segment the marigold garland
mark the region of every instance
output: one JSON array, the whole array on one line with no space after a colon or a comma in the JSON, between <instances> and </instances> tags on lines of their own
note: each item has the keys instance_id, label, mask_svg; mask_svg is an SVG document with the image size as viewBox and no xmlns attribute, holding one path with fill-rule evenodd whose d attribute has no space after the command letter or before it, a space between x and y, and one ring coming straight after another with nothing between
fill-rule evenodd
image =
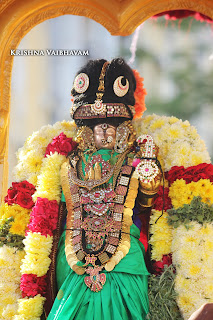
<instances>
[{"instance_id":1,"label":"marigold garland","mask_svg":"<svg viewBox=\"0 0 213 320\"><path fill-rule=\"evenodd\" d=\"M145 102L145 95L147 94L146 90L143 86L143 84L144 78L142 78L137 70L133 70L134 75L136 80L136 89L134 94L135 102L135 103L134 107L135 111L134 119L139 118L141 118L143 113L146 109Z\"/></svg>"}]
</instances>

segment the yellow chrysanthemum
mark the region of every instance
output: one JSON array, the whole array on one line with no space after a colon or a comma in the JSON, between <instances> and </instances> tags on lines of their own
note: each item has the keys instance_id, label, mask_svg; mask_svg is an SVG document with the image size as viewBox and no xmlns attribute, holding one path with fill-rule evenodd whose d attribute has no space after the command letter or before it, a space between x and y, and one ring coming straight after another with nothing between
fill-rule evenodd
<instances>
[{"instance_id":1,"label":"yellow chrysanthemum","mask_svg":"<svg viewBox=\"0 0 213 320\"><path fill-rule=\"evenodd\" d=\"M208 223L204 224L200 231L202 235L206 238L207 236L207 240L209 237L210 239L213 238L213 224L211 223Z\"/></svg>"},{"instance_id":2,"label":"yellow chrysanthemum","mask_svg":"<svg viewBox=\"0 0 213 320\"><path fill-rule=\"evenodd\" d=\"M35 274L39 277L44 276L47 272L49 268L51 261L51 259L45 254L33 254L27 253L23 261L23 265L21 266L21 270L22 274Z\"/></svg>"},{"instance_id":3,"label":"yellow chrysanthemum","mask_svg":"<svg viewBox=\"0 0 213 320\"><path fill-rule=\"evenodd\" d=\"M208 239L210 240L206 239L204 243L204 245L205 251L210 252L212 252L213 254L213 239Z\"/></svg>"},{"instance_id":4,"label":"yellow chrysanthemum","mask_svg":"<svg viewBox=\"0 0 213 320\"><path fill-rule=\"evenodd\" d=\"M169 124L173 124L179 121L179 119L173 116L169 118ZM185 123L185 122L184 121L184 123Z\"/></svg>"},{"instance_id":5,"label":"yellow chrysanthemum","mask_svg":"<svg viewBox=\"0 0 213 320\"><path fill-rule=\"evenodd\" d=\"M165 125L165 123L164 119L160 119L162 118L158 119L154 122L152 122L151 126L150 124L150 129L154 131L155 130L160 128Z\"/></svg>"},{"instance_id":6,"label":"yellow chrysanthemum","mask_svg":"<svg viewBox=\"0 0 213 320\"><path fill-rule=\"evenodd\" d=\"M47 156L44 160L42 165L41 172L38 178L38 187L36 192L33 196L34 201L36 201L37 197L47 198L49 200L57 200L57 202L59 202L61 197L60 176L60 169L63 162L65 161L66 157L57 153L55 153L50 156Z\"/></svg>"},{"instance_id":7,"label":"yellow chrysanthemum","mask_svg":"<svg viewBox=\"0 0 213 320\"><path fill-rule=\"evenodd\" d=\"M10 247L6 245L0 247L0 252L1 262L6 261L7 265L12 267L14 263L15 264L20 264L21 260L22 260L24 255L24 251L22 250L16 250L18 249L14 247ZM1 263L0 265L1 267Z\"/></svg>"},{"instance_id":8,"label":"yellow chrysanthemum","mask_svg":"<svg viewBox=\"0 0 213 320\"><path fill-rule=\"evenodd\" d=\"M13 315L14 317L17 311L17 303L13 303L15 304L9 304L4 308L0 314L1 314L2 319L4 319L8 320L13 318Z\"/></svg>"},{"instance_id":9,"label":"yellow chrysanthemum","mask_svg":"<svg viewBox=\"0 0 213 320\"><path fill-rule=\"evenodd\" d=\"M200 274L202 267L201 265L191 264L193 265L190 265L188 272L189 276L193 276L192 277L200 275Z\"/></svg>"},{"instance_id":10,"label":"yellow chrysanthemum","mask_svg":"<svg viewBox=\"0 0 213 320\"><path fill-rule=\"evenodd\" d=\"M46 236L42 235L39 233L28 232L28 233L27 237L23 240L23 242L25 246L25 250L27 253L38 254L43 254L49 256L52 247L53 237L49 235Z\"/></svg>"},{"instance_id":11,"label":"yellow chrysanthemum","mask_svg":"<svg viewBox=\"0 0 213 320\"><path fill-rule=\"evenodd\" d=\"M193 182L186 184L186 182L182 179L176 179L170 187L169 191L169 195L171 199L173 205L175 209L181 207L185 204L190 204L194 196L199 196L201 197L203 202L208 203L213 203L213 184L207 179L201 179L197 182Z\"/></svg>"},{"instance_id":12,"label":"yellow chrysanthemum","mask_svg":"<svg viewBox=\"0 0 213 320\"><path fill-rule=\"evenodd\" d=\"M11 223L11 227L9 231L10 233L19 235L24 236L25 234L26 228L29 222L30 218L30 211L28 210L24 211L23 209L23 212L21 212L15 217L14 222Z\"/></svg>"},{"instance_id":13,"label":"yellow chrysanthemum","mask_svg":"<svg viewBox=\"0 0 213 320\"><path fill-rule=\"evenodd\" d=\"M150 238L149 242L152 246L152 259L159 261L161 260L163 255L167 255L171 252L172 234L172 227L168 225L167 220L168 213L164 212L163 216L155 223L158 218L161 214L161 211L156 210L152 210L152 214L150 218L150 234L152 234L151 238Z\"/></svg>"},{"instance_id":14,"label":"yellow chrysanthemum","mask_svg":"<svg viewBox=\"0 0 213 320\"><path fill-rule=\"evenodd\" d=\"M43 305L45 301L45 298L40 296L40 295L35 296L35 297L27 299L21 299L19 300L19 304L18 311L19 315L23 316L24 319L29 320L33 319L35 317L39 317L42 315L43 311Z\"/></svg>"},{"instance_id":15,"label":"yellow chrysanthemum","mask_svg":"<svg viewBox=\"0 0 213 320\"><path fill-rule=\"evenodd\" d=\"M194 301L195 301L196 296L190 292L187 293L180 296L178 296L177 301L179 307L182 313L184 320L187 320L192 313L196 310L195 307Z\"/></svg>"}]
</instances>

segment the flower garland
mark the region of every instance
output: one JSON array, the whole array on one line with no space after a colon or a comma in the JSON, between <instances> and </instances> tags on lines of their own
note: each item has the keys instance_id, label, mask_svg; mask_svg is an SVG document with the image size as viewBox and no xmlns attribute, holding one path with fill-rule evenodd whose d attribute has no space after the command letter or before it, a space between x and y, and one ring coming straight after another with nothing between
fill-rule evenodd
<instances>
[{"instance_id":1,"label":"flower garland","mask_svg":"<svg viewBox=\"0 0 213 320\"><path fill-rule=\"evenodd\" d=\"M51 250L50 246L53 229L57 222L57 218L52 216L56 213L52 208L57 205L57 200L49 201L49 212L44 199L39 198L38 188L33 198L32 198L40 171L43 170L43 174L40 181L47 181L48 177L51 179L51 173L47 170L45 175L45 165L48 165L48 157L51 159L54 151L60 152L54 158L61 158L56 161L58 166L57 168L52 165L53 173L56 173L58 169L66 151L69 153L76 144L69 138L74 135L75 129L74 123L62 121L57 123L53 126L46 126L28 138L23 147L17 152L18 164L14 171L17 182L13 183L5 199L5 203L0 208L0 247L0 282L4 295L0 294L0 318L9 320L16 319L40 319L40 315L43 311L44 295L46 286L45 279L46 276L37 277L35 273L40 274L44 273L45 265L49 263L47 253ZM27 262L28 260L29 271L34 273L22 275L21 284L22 296L29 298L21 299L21 293L19 289L21 275L20 272L20 266L25 254L23 250L23 240L29 219L28 235L24 241L27 253L24 260L26 264L22 266L22 270L27 270ZM29 258L40 256L42 253L46 257L46 261L41 260L41 265L35 262L32 266ZM56 199L60 199L60 189L56 193ZM33 209L30 216L30 211L34 205L35 200L37 205ZM46 221L44 218L44 213L48 213ZM40 247L34 244L39 240ZM40 237L45 234L46 241ZM40 206L42 199L44 206ZM46 211L39 211L39 207ZM54 176L51 181L55 183ZM53 161L49 160L50 166ZM59 182L55 186L59 187ZM55 135L59 137L54 139ZM34 297L35 292L38 294ZM18 309L19 315L16 314ZM43 246L43 250L39 251ZM59 154L61 152L63 156Z\"/></svg>"},{"instance_id":2,"label":"flower garland","mask_svg":"<svg viewBox=\"0 0 213 320\"><path fill-rule=\"evenodd\" d=\"M208 203L213 203L213 184L207 179L200 179L199 181L186 184L185 180L181 179L177 179L171 186L169 191L169 195L171 198L172 204L175 209L181 207L185 204L190 204L194 196L200 196L203 202Z\"/></svg>"},{"instance_id":3,"label":"flower garland","mask_svg":"<svg viewBox=\"0 0 213 320\"><path fill-rule=\"evenodd\" d=\"M150 134L159 148L159 159L163 168L164 168L166 181L164 208L165 211L162 217L159 219L163 205L162 188L160 188L158 195L155 201L154 208L150 221L150 227L152 251L153 266L157 275L163 271L164 265L168 265L172 262L176 269L175 286L175 290L178 295L177 299L177 303L184 319L188 319L193 312L204 303L210 301L209 298L213 296L212 275L212 271L210 267L212 264L212 258L209 253L212 249L212 222L211 218L213 198L213 167L210 163L210 159L204 143L200 138L194 127L190 126L188 121L183 122L174 117L162 117L154 115L150 115L140 121L135 121L136 127L140 134L142 129L143 133ZM176 314L172 313L173 317L179 319L178 310ZM157 281L151 275L150 283ZM162 281L159 275L157 280ZM167 238L164 234L168 234Z\"/></svg>"},{"instance_id":4,"label":"flower garland","mask_svg":"<svg viewBox=\"0 0 213 320\"><path fill-rule=\"evenodd\" d=\"M187 216L185 212L177 211L183 207L188 210L186 206L194 206L193 197L181 207L182 203L177 196L177 185L188 192L191 196L195 195L193 188L202 199L201 204L205 206L204 188L208 195L205 202L212 202L211 193L212 167L209 163L210 159L204 144L193 127L191 127L187 121L183 122L173 117L163 117L152 115L134 123L136 128L144 134L151 134L160 149L159 156L162 166L167 171L168 186L165 190L166 198L164 210L168 212L155 223L161 213L162 205L162 188L160 189L151 220L151 227L153 234L151 238L154 256L162 265L171 263L170 250L173 254L173 263L176 268L175 289L178 294L177 302L185 319L213 293L211 273L209 266L212 262L208 251L212 248L212 222L207 219L206 207L201 213L202 217L199 221L188 221L189 229L184 226L185 220L177 218L182 222L177 225L176 216ZM23 299L19 299L18 314L12 319L17 320L39 320L42 313L46 286L46 274L50 264L49 255L52 244L52 233L56 226L60 193L59 167L64 160L68 145L74 147L69 139L74 134L75 126L67 122L62 122L55 125L42 128L40 132L33 134L26 142L23 148L19 150L17 155L19 162L15 170L16 179L19 183L25 180L32 184L37 186L33 199L36 203L32 210L26 239L24 241L26 248L26 255L21 268L22 272L21 287ZM0 296L0 311L3 319L11 319L16 312L17 308L16 300L20 297L20 293L15 297L10 294L20 278L19 269L22 251L3 245L0 249L2 260L0 258L2 279L6 279L4 284L5 288L11 288L8 298ZM17 212L18 201L23 204L21 192L17 197L16 185L12 185L14 190L8 191L7 203L3 205L1 224L5 225L8 234L13 234L12 223L18 224L18 214L6 213L8 206ZM14 259L16 271L12 276L4 266L8 264L7 259ZM190 238L194 240L197 235L197 241L189 253L183 251L187 246ZM131 204L127 204L125 210L128 222L132 214ZM187 253L191 258L191 269L184 263ZM170 215L168 209L178 201L172 210L178 210ZM125 253L128 249L127 241L120 252ZM192 294L187 301L185 286ZM119 262L119 256L113 261L113 265ZM196 204L196 211L200 210L198 200ZM26 196L26 207L31 202ZM163 241L160 248L156 239ZM199 270L201 258L203 261L202 268ZM60 132L65 132L59 136L52 141ZM23 206L21 210L31 210ZM199 181L195 180L195 176L199 176ZM172 227L172 244L170 239ZM165 231L168 237L163 237ZM47 213L47 220L43 212ZM200 292L199 299L196 293ZM15 226L16 233L19 228Z\"/></svg>"},{"instance_id":5,"label":"flower garland","mask_svg":"<svg viewBox=\"0 0 213 320\"><path fill-rule=\"evenodd\" d=\"M213 302L212 293L213 295L213 279L212 270L213 258L212 254L213 244L213 223L207 223L201 224L195 221L188 223L188 229L183 224L174 230L172 247L173 257L173 262L177 269L177 274L175 280L175 289L178 294L177 302L182 313L184 319L188 319L191 314L203 304L209 302Z\"/></svg>"},{"instance_id":6,"label":"flower garland","mask_svg":"<svg viewBox=\"0 0 213 320\"><path fill-rule=\"evenodd\" d=\"M20 275L20 268L21 262L24 257L23 245L22 241L24 238L25 230L30 218L30 210L34 204L32 200L32 195L35 190L34 186L26 181L19 183L13 183L11 188L9 188L7 195L5 198L5 202L0 208L0 283L1 287L0 300L0 309L1 319L5 319L10 320L17 313L17 300L22 296L19 288L21 273Z\"/></svg>"},{"instance_id":7,"label":"flower garland","mask_svg":"<svg viewBox=\"0 0 213 320\"><path fill-rule=\"evenodd\" d=\"M19 299L18 315L15 316L14 320L26 320L34 318L39 319L43 312L43 305L45 301L46 285L46 277L51 261L49 257L52 248L53 240L53 232L57 227L59 204L61 196L60 175L60 169L62 164L66 159L66 155L76 147L76 143L70 138L67 138L65 134L62 132L59 136L54 138L52 142L47 146L39 177L37 183L37 189L33 197L36 202L31 214L27 235L24 241L26 254L21 267L22 276L21 279L21 286L23 299Z\"/></svg>"},{"instance_id":8,"label":"flower garland","mask_svg":"<svg viewBox=\"0 0 213 320\"><path fill-rule=\"evenodd\" d=\"M171 253L172 235L172 227L168 225L167 219L168 213L164 212L163 216L159 219L157 223L155 223L162 213L161 211L156 210L152 210L152 214L150 218L150 234L152 234L152 237L151 237L149 242L152 246L152 260L161 261L164 255L167 255Z\"/></svg>"},{"instance_id":9,"label":"flower garland","mask_svg":"<svg viewBox=\"0 0 213 320\"><path fill-rule=\"evenodd\" d=\"M46 149L48 144L50 144L54 137L57 137L62 131L69 139L75 135L76 127L74 122L70 122L62 121L63 122L58 122L52 126L48 125L43 127L38 131L33 133L26 141L23 147L19 149L17 153L17 157L18 163L14 170L15 179L20 182L21 181L26 180L31 183L35 186L37 185L37 180L40 173L42 163L45 155Z\"/></svg>"},{"instance_id":10,"label":"flower garland","mask_svg":"<svg viewBox=\"0 0 213 320\"><path fill-rule=\"evenodd\" d=\"M134 107L135 111L134 119L139 118L141 118L142 115L146 109L145 102L145 95L147 94L146 90L143 86L143 84L144 78L142 78L137 70L133 70L134 75L136 80L136 89L134 94L135 102L135 103Z\"/></svg>"},{"instance_id":11,"label":"flower garland","mask_svg":"<svg viewBox=\"0 0 213 320\"><path fill-rule=\"evenodd\" d=\"M152 136L154 141L159 148L159 152L158 157L162 165L163 171L168 171L174 166L184 166L184 168L198 165L202 163L210 163L210 157L207 151L205 144L196 131L195 127L191 126L188 121L182 121L175 117L158 116L154 114L146 116L142 119L136 120L134 121L134 125L136 129L138 135L144 134L148 134Z\"/></svg>"}]
</instances>

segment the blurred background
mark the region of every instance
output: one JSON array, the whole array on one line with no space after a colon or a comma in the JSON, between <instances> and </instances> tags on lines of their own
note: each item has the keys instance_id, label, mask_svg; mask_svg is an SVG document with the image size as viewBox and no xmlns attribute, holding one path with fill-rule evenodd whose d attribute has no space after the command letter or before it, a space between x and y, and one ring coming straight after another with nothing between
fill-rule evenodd
<instances>
[{"instance_id":1,"label":"blurred background","mask_svg":"<svg viewBox=\"0 0 213 320\"><path fill-rule=\"evenodd\" d=\"M44 22L32 29L22 40L18 49L44 50L48 49L89 50L89 56L15 56L12 77L11 108L9 152L9 186L13 180L12 170L16 163L15 152L22 146L27 137L44 125L53 124L64 119L69 121L70 97L70 92L75 75L79 68L90 59L104 58L110 60L115 57L121 56L128 62L133 69L137 69L144 78L144 84L147 91L146 102L147 110L144 115L155 113L162 115L175 116L183 120L187 120L196 127L198 132L205 142L212 158L213 156L213 38L213 29L211 25L205 22L201 23L192 18L167 22L164 17L148 20L136 29L135 33L128 37L111 36L105 28L94 21L84 17L65 15Z\"/></svg>"}]
</instances>

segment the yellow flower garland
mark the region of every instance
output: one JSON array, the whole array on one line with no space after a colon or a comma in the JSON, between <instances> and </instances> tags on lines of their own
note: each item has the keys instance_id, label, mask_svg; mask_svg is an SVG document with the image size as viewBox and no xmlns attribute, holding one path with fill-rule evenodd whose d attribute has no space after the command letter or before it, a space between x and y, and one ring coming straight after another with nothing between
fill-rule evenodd
<instances>
[{"instance_id":1,"label":"yellow flower garland","mask_svg":"<svg viewBox=\"0 0 213 320\"><path fill-rule=\"evenodd\" d=\"M202 202L209 203L213 203L213 184L207 179L201 179L197 182L193 182L186 184L185 180L181 179L179 180L174 181L169 190L169 195L172 200L172 204L175 209L181 207L185 204L190 204L194 196L199 196L202 198Z\"/></svg>"},{"instance_id":2,"label":"yellow flower garland","mask_svg":"<svg viewBox=\"0 0 213 320\"><path fill-rule=\"evenodd\" d=\"M19 149L17 154L18 164L14 170L16 181L21 181L26 180L35 185L38 183L37 191L34 200L38 197L47 197L49 200L54 199L60 202L60 188L59 167L66 157L59 155L52 155L44 158L45 151L47 146L52 140L54 136L58 136L61 132L65 133L67 137L73 137L76 128L74 122L64 122L58 122L53 126L44 126L40 131L35 133L30 137L26 141L23 148ZM12 320L13 316L17 313L17 300L19 304L19 315L16 315L13 319L28 320L40 320L41 311L43 308L44 298L39 296L29 299L21 299L21 294L19 290L20 278L21 277L20 270L21 261L24 257L24 251L18 251L15 249L4 246L4 252L0 247L0 266L1 278L0 282L4 291L4 300L0 300L0 314L2 319ZM48 269L50 261L49 256L52 239L48 239L44 236L39 235L33 235L35 242L40 237L40 246L38 247L43 253L38 260L34 257L39 254L35 252L29 253L35 249L34 245L30 248L32 238L30 232L25 240L28 249L22 267L22 272L27 273L31 272L38 275L43 273ZM4 222L6 218L14 217L14 221L11 224L10 232L14 234L24 235L26 227L29 221L29 216L30 210L22 208L18 205L13 205L3 204L0 208L0 223ZM43 182L47 191L48 183L47 179L50 179L54 185L48 188L48 192L44 193ZM8 268L8 259L12 256L13 258L9 264L14 267L12 272ZM11 254L5 254L5 250L13 250ZM16 257L22 257L18 260L14 258L14 253ZM52 172L48 169L48 164L51 168ZM43 248L44 243L46 243L45 250ZM17 292L16 295L11 292Z\"/></svg>"},{"instance_id":3,"label":"yellow flower garland","mask_svg":"<svg viewBox=\"0 0 213 320\"><path fill-rule=\"evenodd\" d=\"M168 213L164 212L163 216L155 223L162 213L161 211L156 210L152 210L152 214L150 218L150 232L151 236L149 242L152 246L152 250L151 255L152 260L161 261L163 255L167 255L171 252L172 236L172 227L168 225L167 220Z\"/></svg>"},{"instance_id":4,"label":"yellow flower garland","mask_svg":"<svg viewBox=\"0 0 213 320\"><path fill-rule=\"evenodd\" d=\"M22 264L21 269L22 274L34 274L40 277L46 274L49 268L51 261L49 257L52 248L53 238L52 236L45 236L38 233L29 232L25 240L24 241L26 254ZM48 198L46 199L50 200L55 200L60 201L61 188L60 183L60 168L62 164L66 159L66 157L57 153L54 153L44 158L41 168L41 172L38 178L38 185L37 190L33 197L35 202L38 197ZM19 307L18 312L20 316L27 319L31 319L33 317L40 317L41 310L43 310L43 304L46 298L42 297L34 296L36 297L28 299L24 298L19 300ZM21 319L17 317L16 320Z\"/></svg>"}]
</instances>

